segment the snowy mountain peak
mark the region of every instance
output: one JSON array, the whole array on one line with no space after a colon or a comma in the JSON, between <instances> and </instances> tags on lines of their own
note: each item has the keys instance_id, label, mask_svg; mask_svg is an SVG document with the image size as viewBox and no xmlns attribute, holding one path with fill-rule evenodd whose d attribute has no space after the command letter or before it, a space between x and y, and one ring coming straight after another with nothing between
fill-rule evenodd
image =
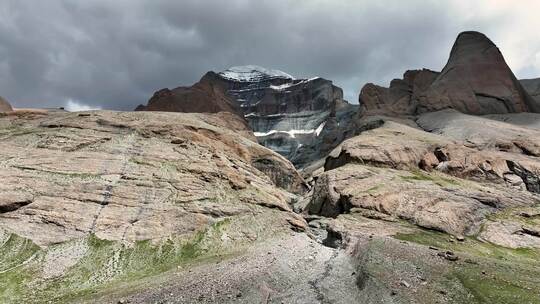
<instances>
[{"instance_id":1,"label":"snowy mountain peak","mask_svg":"<svg viewBox=\"0 0 540 304\"><path fill-rule=\"evenodd\" d=\"M226 79L242 82L255 82L260 81L266 79L274 79L278 78L294 80L294 77L282 71L278 70L266 69L266 68L254 65L248 65L244 66L238 66L232 67L224 71L217 73L222 77Z\"/></svg>"}]
</instances>

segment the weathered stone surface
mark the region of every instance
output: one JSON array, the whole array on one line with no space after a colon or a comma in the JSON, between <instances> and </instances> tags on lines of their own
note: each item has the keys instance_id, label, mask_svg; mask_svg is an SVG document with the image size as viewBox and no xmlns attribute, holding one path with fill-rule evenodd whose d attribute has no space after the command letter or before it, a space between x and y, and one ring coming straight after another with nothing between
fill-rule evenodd
<instances>
[{"instance_id":1,"label":"weathered stone surface","mask_svg":"<svg viewBox=\"0 0 540 304\"><path fill-rule=\"evenodd\" d=\"M457 37L446 65L440 73L427 70L415 71L407 71L402 79L396 79L392 81L389 88L378 87L372 84L367 84L360 93L360 103L365 106L368 114L405 115L412 115L452 108L464 113L473 114L488 114L530 112L540 112L540 102L529 95L507 65L501 53L494 43L481 33L475 32L463 32ZM533 84L527 83L528 88Z\"/></svg>"},{"instance_id":2,"label":"weathered stone surface","mask_svg":"<svg viewBox=\"0 0 540 304\"><path fill-rule=\"evenodd\" d=\"M453 142L437 135L425 132L417 127L413 127L414 122L410 121L406 122L398 121L381 117L373 117L366 120L363 124L367 125L371 125L376 128L361 133L360 135L344 141L341 145L334 149L326 160L325 169L330 170L339 167L348 163L354 163L401 169L410 169L417 168L422 159L429 151L433 151L438 147L450 144ZM378 124L372 122L379 122Z\"/></svg>"},{"instance_id":3,"label":"weathered stone surface","mask_svg":"<svg viewBox=\"0 0 540 304\"><path fill-rule=\"evenodd\" d=\"M446 110L422 115L417 119L417 123L426 130L431 132L456 141L459 145L450 145L438 149L438 154L439 163L433 163L431 167L462 177L472 177L480 179L491 179L506 180L512 185L519 187L520 183L514 177L519 176L526 187L529 191L539 193L540 188L540 132L534 125L530 127L528 120L540 120L540 115L531 113L508 114L495 116L500 120L489 119L494 116L480 117L463 114L452 110Z\"/></svg>"},{"instance_id":4,"label":"weathered stone surface","mask_svg":"<svg viewBox=\"0 0 540 304\"><path fill-rule=\"evenodd\" d=\"M534 205L533 195L517 190L511 192L503 187L488 187L473 182L460 180L436 173L423 173L419 171L403 171L385 168L378 168L359 165L346 165L336 169L328 171L317 180L311 202L307 207L308 213L334 217L340 214L349 212L352 208L359 208L372 210L408 220L419 226L458 235L468 235L477 233L486 216L491 213L503 208Z\"/></svg>"},{"instance_id":5,"label":"weathered stone surface","mask_svg":"<svg viewBox=\"0 0 540 304\"><path fill-rule=\"evenodd\" d=\"M31 203L32 203L32 197L29 193L19 192L14 191L12 192L8 192L2 193L2 197L0 200L0 213L5 213L9 212L14 211Z\"/></svg>"},{"instance_id":6,"label":"weathered stone surface","mask_svg":"<svg viewBox=\"0 0 540 304\"><path fill-rule=\"evenodd\" d=\"M283 212L283 225L288 226L291 219L299 226L297 217L291 211L289 204L293 192L300 194L305 190L303 181L292 165L282 157L250 140L253 136L245 132L247 138L236 132L232 121L222 120L220 115L140 112L128 113L98 111L82 117L76 113L51 113L30 119L13 115L0 118L0 137L3 143L0 150L0 227L32 240L39 245L47 245L83 237L92 234L104 239L129 242L140 240L157 240L173 235L191 234L209 225L218 218L257 212L255 206L274 208Z\"/></svg>"},{"instance_id":7,"label":"weathered stone surface","mask_svg":"<svg viewBox=\"0 0 540 304\"><path fill-rule=\"evenodd\" d=\"M523 225L517 222L509 221L497 221L495 222L487 222L479 237L484 240L502 246L509 248L522 248L533 247L540 248L540 239L537 228L531 228Z\"/></svg>"},{"instance_id":8,"label":"weathered stone surface","mask_svg":"<svg viewBox=\"0 0 540 304\"><path fill-rule=\"evenodd\" d=\"M540 172L540 159L535 154L540 137L537 129L508 123L499 120L518 121L525 114L507 114L498 116L500 120L463 114L453 110L446 110L422 115L415 120L372 116L364 117L359 124L363 129L359 135L345 141L332 152L326 160L325 167L326 172L318 176L310 201L305 209L307 213L336 218L337 223L343 222L342 214L357 213L361 210L367 210L397 218L405 219L418 226L441 231L456 235L473 235L481 231L482 224L486 222L489 214L498 213L511 208L524 208L539 203L538 189ZM358 226L347 221L341 231L358 230ZM532 239L528 244L534 247L536 243Z\"/></svg>"},{"instance_id":9,"label":"weathered stone surface","mask_svg":"<svg viewBox=\"0 0 540 304\"><path fill-rule=\"evenodd\" d=\"M359 135L345 141L333 151L326 160L325 169L330 170L351 163L361 164L405 170L415 170L419 168L428 171L435 170L463 178L501 183L539 193L540 161L538 157L540 142L540 134L537 129L520 126L486 118L463 114L453 110L446 110L422 115L415 121L374 116L363 119L360 126L372 126ZM520 117L524 114L506 114L507 119L515 119L514 115Z\"/></svg>"}]
</instances>

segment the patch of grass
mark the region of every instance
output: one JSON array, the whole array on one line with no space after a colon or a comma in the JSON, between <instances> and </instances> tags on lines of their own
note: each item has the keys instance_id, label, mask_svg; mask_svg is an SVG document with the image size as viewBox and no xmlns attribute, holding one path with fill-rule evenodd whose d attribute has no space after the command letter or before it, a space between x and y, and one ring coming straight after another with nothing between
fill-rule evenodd
<instances>
[{"instance_id":1,"label":"patch of grass","mask_svg":"<svg viewBox=\"0 0 540 304\"><path fill-rule=\"evenodd\" d=\"M33 279L32 272L28 270L27 264L32 262L36 257L39 251L39 247L30 241L13 234L9 234L4 240L0 247L0 302L5 303L15 302L22 300L19 296L27 291L26 283Z\"/></svg>"},{"instance_id":2,"label":"patch of grass","mask_svg":"<svg viewBox=\"0 0 540 304\"><path fill-rule=\"evenodd\" d=\"M410 171L410 175L400 175L399 177L404 180L409 182L420 181L430 181L442 187L453 186L460 186L461 184L457 179L446 177L439 173L429 173L416 169Z\"/></svg>"},{"instance_id":3,"label":"patch of grass","mask_svg":"<svg viewBox=\"0 0 540 304\"><path fill-rule=\"evenodd\" d=\"M531 207L523 207L507 208L502 211L489 215L487 219L494 221L504 221L508 220L526 225L533 226L540 226L540 215L537 215L528 217L520 216L519 214L524 211L534 212L538 212L540 209L540 205L536 205Z\"/></svg>"},{"instance_id":4,"label":"patch of grass","mask_svg":"<svg viewBox=\"0 0 540 304\"><path fill-rule=\"evenodd\" d=\"M410 175L405 175L407 176L401 175L400 174L400 178L406 181L433 181L434 179L430 176L426 174L425 174L419 170L413 170L409 172L412 174Z\"/></svg>"},{"instance_id":5,"label":"patch of grass","mask_svg":"<svg viewBox=\"0 0 540 304\"><path fill-rule=\"evenodd\" d=\"M474 256L497 259L500 260L515 260L521 262L540 263L540 251L536 249L526 248L513 249L504 247L487 242L482 242L473 237L467 237L464 242L455 241L451 242L449 241L451 237L446 233L428 230L422 230L412 234L397 234L395 238L428 246L434 246L441 249L470 254Z\"/></svg>"},{"instance_id":6,"label":"patch of grass","mask_svg":"<svg viewBox=\"0 0 540 304\"><path fill-rule=\"evenodd\" d=\"M221 235L231 221L226 219L215 223L204 230L195 233L189 238L174 238L154 243L150 241L140 241L127 245L117 242L100 239L93 235L88 236L85 242L87 249L83 257L73 266L65 271L62 276L49 279L42 279L42 269L46 250L41 249L30 241L13 235L0 248L0 303L41 303L44 298L55 303L70 303L77 300L86 299L91 302L93 295L117 288L128 288L148 278L168 271L177 267L222 256L227 253L221 250ZM32 258L27 264L22 263Z\"/></svg>"},{"instance_id":7,"label":"patch of grass","mask_svg":"<svg viewBox=\"0 0 540 304\"><path fill-rule=\"evenodd\" d=\"M457 280L472 296L467 303L540 303L540 296L536 291L540 285L540 250L525 248L515 249L507 248L486 242L481 242L474 238L468 238L463 242L449 242L450 235L433 231L422 230L412 234L396 234L397 239L408 241L428 246L434 246L442 250L450 250L456 252L461 260L452 264L450 269L446 276L449 281Z\"/></svg>"},{"instance_id":8,"label":"patch of grass","mask_svg":"<svg viewBox=\"0 0 540 304\"><path fill-rule=\"evenodd\" d=\"M510 267L486 267L482 268L475 266L470 267L462 267L453 271L451 275L455 276L459 281L473 296L470 303L484 303L488 304L507 303L540 303L540 296L536 292L540 283L538 276L538 270L529 272L526 268L508 266Z\"/></svg>"},{"instance_id":9,"label":"patch of grass","mask_svg":"<svg viewBox=\"0 0 540 304\"><path fill-rule=\"evenodd\" d=\"M375 192L383 187L384 186L380 184L375 186L374 186L370 188L367 190L366 191L366 192L372 194L370 193L375 193Z\"/></svg>"}]
</instances>

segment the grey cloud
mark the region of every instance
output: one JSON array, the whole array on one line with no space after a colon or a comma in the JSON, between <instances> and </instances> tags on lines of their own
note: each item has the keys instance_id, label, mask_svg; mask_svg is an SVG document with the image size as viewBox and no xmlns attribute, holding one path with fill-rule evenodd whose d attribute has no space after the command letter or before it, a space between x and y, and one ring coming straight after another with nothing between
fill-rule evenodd
<instances>
[{"instance_id":1,"label":"grey cloud","mask_svg":"<svg viewBox=\"0 0 540 304\"><path fill-rule=\"evenodd\" d=\"M386 85L393 77L399 77L406 69L427 67L434 69L442 69L456 34L462 30L477 29L492 37L511 22L511 17L498 14L464 17L453 1L324 1L320 0L304 1L285 0L281 1L214 0L154 1L130 0L108 1L54 1L7 0L0 3L0 92L17 107L42 107L65 106L68 102L110 109L129 110L144 102L159 88L193 84L208 70L221 70L234 65L255 64L283 70L293 75L306 77L319 76L332 80L344 89L349 100L355 103L360 87L368 81ZM528 74L534 72L534 67L524 67Z\"/></svg>"}]
</instances>

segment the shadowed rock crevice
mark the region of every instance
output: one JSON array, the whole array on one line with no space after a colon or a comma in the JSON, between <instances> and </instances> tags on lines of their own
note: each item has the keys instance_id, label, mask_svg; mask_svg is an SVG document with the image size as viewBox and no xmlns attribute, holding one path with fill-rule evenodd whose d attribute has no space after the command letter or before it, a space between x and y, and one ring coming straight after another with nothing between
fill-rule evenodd
<instances>
[{"instance_id":1,"label":"shadowed rock crevice","mask_svg":"<svg viewBox=\"0 0 540 304\"><path fill-rule=\"evenodd\" d=\"M0 194L0 213L6 213L15 211L25 206L32 204L33 200L32 196L23 193L15 192L5 192Z\"/></svg>"},{"instance_id":2,"label":"shadowed rock crevice","mask_svg":"<svg viewBox=\"0 0 540 304\"><path fill-rule=\"evenodd\" d=\"M331 248L338 249L339 249L345 246L344 242L343 237L341 232L331 228L332 227L327 227L327 235L325 239L322 242L323 245Z\"/></svg>"},{"instance_id":3,"label":"shadowed rock crevice","mask_svg":"<svg viewBox=\"0 0 540 304\"><path fill-rule=\"evenodd\" d=\"M507 160L507 164L510 170L521 178L525 184L528 191L534 192L536 193L540 193L540 179L539 175L532 172L521 166L520 164L513 161Z\"/></svg>"}]
</instances>

